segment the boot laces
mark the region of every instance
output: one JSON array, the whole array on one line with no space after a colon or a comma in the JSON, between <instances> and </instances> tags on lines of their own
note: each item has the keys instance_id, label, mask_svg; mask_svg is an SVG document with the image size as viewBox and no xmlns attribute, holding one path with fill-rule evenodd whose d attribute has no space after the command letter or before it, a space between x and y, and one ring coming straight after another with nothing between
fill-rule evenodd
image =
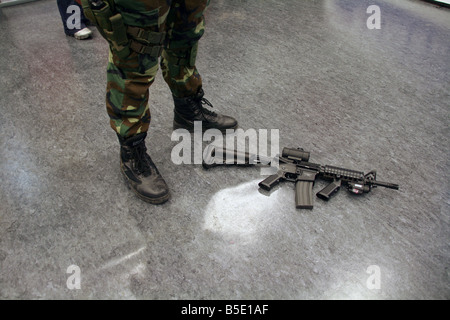
<instances>
[{"instance_id":1,"label":"boot laces","mask_svg":"<svg viewBox=\"0 0 450 320\"><path fill-rule=\"evenodd\" d=\"M132 156L134 160L134 167L136 171L143 175L147 176L151 175L152 171L151 169L153 164L151 159L147 153L147 149L144 143L140 143L140 144L131 149Z\"/></svg>"},{"instance_id":2,"label":"boot laces","mask_svg":"<svg viewBox=\"0 0 450 320\"><path fill-rule=\"evenodd\" d=\"M204 107L204 105L209 106L207 107L213 108L213 106L211 102L205 98L200 98L202 99L192 99L192 104L194 108L195 109L199 110L204 116L207 115L212 116L216 116L218 115L214 112Z\"/></svg>"},{"instance_id":3,"label":"boot laces","mask_svg":"<svg viewBox=\"0 0 450 320\"><path fill-rule=\"evenodd\" d=\"M202 112L212 116L216 116L217 114L214 112L203 107L203 105L207 105L208 107L213 108L213 106L206 98L202 98L201 101L201 106Z\"/></svg>"}]
</instances>

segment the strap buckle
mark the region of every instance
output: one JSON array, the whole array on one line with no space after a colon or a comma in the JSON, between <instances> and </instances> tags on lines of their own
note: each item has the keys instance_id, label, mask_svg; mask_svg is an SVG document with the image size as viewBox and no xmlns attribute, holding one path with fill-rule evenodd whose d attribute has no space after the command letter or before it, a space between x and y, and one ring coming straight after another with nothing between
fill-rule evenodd
<instances>
[{"instance_id":1,"label":"strap buckle","mask_svg":"<svg viewBox=\"0 0 450 320\"><path fill-rule=\"evenodd\" d=\"M142 28L132 26L128 26L127 29L127 33L132 36L132 38L136 39L136 40L151 44L163 44L164 41L166 36L166 32L158 32L148 31Z\"/></svg>"},{"instance_id":2,"label":"strap buckle","mask_svg":"<svg viewBox=\"0 0 450 320\"><path fill-rule=\"evenodd\" d=\"M152 57L157 58L161 55L164 48L163 46L153 45L145 45L133 40L131 40L130 47L132 50L138 53L143 54L147 54L151 56Z\"/></svg>"}]
</instances>

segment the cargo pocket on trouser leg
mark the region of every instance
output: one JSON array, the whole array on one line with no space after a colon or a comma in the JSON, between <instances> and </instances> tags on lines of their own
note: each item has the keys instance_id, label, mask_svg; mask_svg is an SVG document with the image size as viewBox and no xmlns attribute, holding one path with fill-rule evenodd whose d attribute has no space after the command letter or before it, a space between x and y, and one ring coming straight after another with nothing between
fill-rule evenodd
<instances>
[{"instance_id":1,"label":"cargo pocket on trouser leg","mask_svg":"<svg viewBox=\"0 0 450 320\"><path fill-rule=\"evenodd\" d=\"M164 50L162 54L161 63L161 68L164 79L168 85L173 95L180 98L195 95L202 85L202 79L195 65L195 60L197 52L197 43L193 47L185 49L175 50Z\"/></svg>"},{"instance_id":2,"label":"cargo pocket on trouser leg","mask_svg":"<svg viewBox=\"0 0 450 320\"><path fill-rule=\"evenodd\" d=\"M111 126L120 136L128 137L148 130L151 118L148 102L149 94L149 88L154 81L156 75L158 70L158 61L145 55L140 55L133 51L127 59L119 59L120 63L114 63L114 53L110 53L110 59L108 63L107 74L107 83L106 104Z\"/></svg>"}]
</instances>

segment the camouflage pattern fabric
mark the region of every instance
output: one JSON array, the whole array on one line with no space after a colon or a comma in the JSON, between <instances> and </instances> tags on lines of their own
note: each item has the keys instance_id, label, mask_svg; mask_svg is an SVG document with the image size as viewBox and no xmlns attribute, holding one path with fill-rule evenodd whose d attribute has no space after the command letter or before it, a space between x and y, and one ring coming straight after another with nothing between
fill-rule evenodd
<instances>
[{"instance_id":1,"label":"camouflage pattern fabric","mask_svg":"<svg viewBox=\"0 0 450 320\"><path fill-rule=\"evenodd\" d=\"M166 32L166 39L160 61L157 57L133 51L125 58L120 58L110 46L107 76L106 104L111 126L121 137L130 137L148 130L151 118L149 106L149 89L153 82L160 66L165 80L174 96L180 98L194 95L202 87L202 79L195 65L198 42L204 32L204 18L203 14L209 4L209 0L114 0L117 12L121 14L125 25L130 26L141 27L147 31L160 32Z\"/></svg>"}]
</instances>

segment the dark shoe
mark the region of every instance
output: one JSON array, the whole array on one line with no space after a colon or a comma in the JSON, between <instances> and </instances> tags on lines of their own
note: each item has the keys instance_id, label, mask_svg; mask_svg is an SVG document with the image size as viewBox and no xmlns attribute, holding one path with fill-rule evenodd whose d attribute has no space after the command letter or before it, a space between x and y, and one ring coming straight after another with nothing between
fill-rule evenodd
<instances>
[{"instance_id":1,"label":"dark shoe","mask_svg":"<svg viewBox=\"0 0 450 320\"><path fill-rule=\"evenodd\" d=\"M119 136L119 140L121 145L120 153L121 163L121 170L131 189L143 200L153 204L160 204L166 202L170 196L168 187L149 155L147 153L147 149L145 145L145 141L146 133L142 133L135 136L125 139Z\"/></svg>"},{"instance_id":2,"label":"dark shoe","mask_svg":"<svg viewBox=\"0 0 450 320\"><path fill-rule=\"evenodd\" d=\"M236 120L229 116L218 114L207 109L203 105L213 107L211 103L207 99L203 98L204 94L203 90L201 88L196 95L184 98L179 98L173 97L175 105L174 116L174 129L184 128L192 132L194 129L194 121L202 121L202 131L213 128L221 130L223 133L227 129L236 129L238 124Z\"/></svg>"}]
</instances>

